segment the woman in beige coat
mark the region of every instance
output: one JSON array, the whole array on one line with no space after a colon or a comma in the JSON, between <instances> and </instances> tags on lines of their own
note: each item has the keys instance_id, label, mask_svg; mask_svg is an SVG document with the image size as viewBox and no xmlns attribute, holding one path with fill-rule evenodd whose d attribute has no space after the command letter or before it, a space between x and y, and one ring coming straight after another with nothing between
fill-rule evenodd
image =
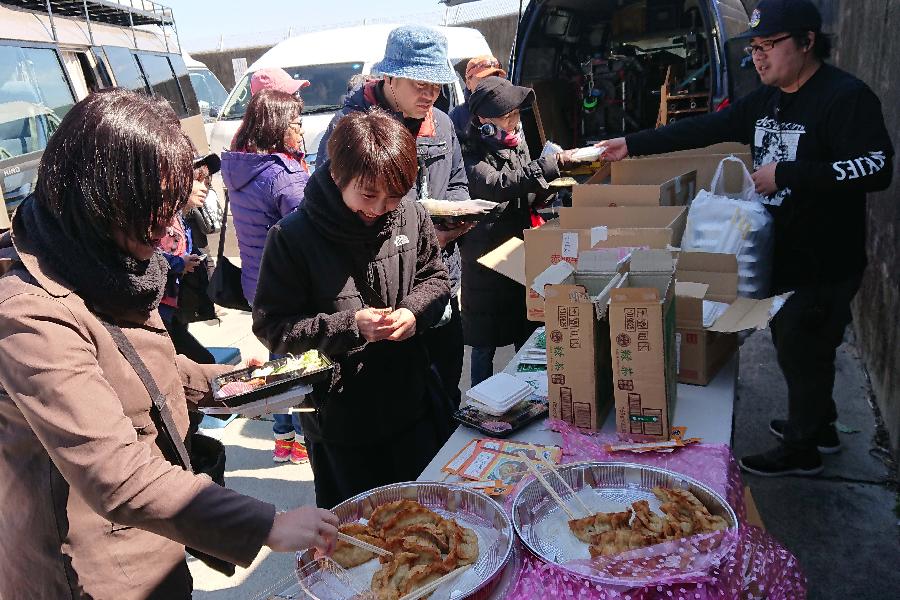
<instances>
[{"instance_id":1,"label":"woman in beige coat","mask_svg":"<svg viewBox=\"0 0 900 600\"><path fill-rule=\"evenodd\" d=\"M251 563L264 544L278 552L316 546L328 553L336 535L334 514L310 506L276 515L274 506L239 494L171 463L154 417L150 392L120 348L130 342L162 396L177 435L184 441L188 428L187 403L209 400L208 379L227 368L198 364L176 354L157 310L166 278L166 262L154 247L190 193L193 149L169 105L119 88L93 94L69 110L43 155L35 193L21 204L13 219L11 234L0 239L4 275L0 281L0 596L5 599L103 599L190 598L192 583L183 552L186 546L245 567ZM117 326L124 333L125 343L113 340Z\"/></svg>"}]
</instances>

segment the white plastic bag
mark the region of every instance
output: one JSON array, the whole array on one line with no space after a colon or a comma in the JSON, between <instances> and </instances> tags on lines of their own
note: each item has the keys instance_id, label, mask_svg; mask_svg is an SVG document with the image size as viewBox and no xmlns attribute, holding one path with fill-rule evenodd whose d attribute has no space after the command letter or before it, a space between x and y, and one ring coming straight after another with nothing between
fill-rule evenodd
<instances>
[{"instance_id":1,"label":"white plastic bag","mask_svg":"<svg viewBox=\"0 0 900 600\"><path fill-rule=\"evenodd\" d=\"M690 205L685 233L682 242L682 250L737 254L739 275L738 295L753 298L764 298L769 295L772 261L773 235L772 217L762 203L744 163L738 158L730 155L721 161L711 182L711 191L701 190ZM740 194L727 194L723 188L723 171L727 162L737 162L743 173L742 188Z\"/></svg>"}]
</instances>

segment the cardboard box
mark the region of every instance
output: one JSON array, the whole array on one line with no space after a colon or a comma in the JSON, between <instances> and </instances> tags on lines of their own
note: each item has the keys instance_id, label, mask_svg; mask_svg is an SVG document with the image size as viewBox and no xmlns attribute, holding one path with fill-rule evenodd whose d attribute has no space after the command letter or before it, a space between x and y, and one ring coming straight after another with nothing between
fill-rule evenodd
<instances>
[{"instance_id":1,"label":"cardboard box","mask_svg":"<svg viewBox=\"0 0 900 600\"><path fill-rule=\"evenodd\" d=\"M561 228L576 229L591 229L596 242L591 247L637 247L646 246L650 248L662 249L668 246L679 246L686 226L687 207L633 207L599 207L595 208L573 207L560 209L559 223Z\"/></svg>"},{"instance_id":2,"label":"cardboard box","mask_svg":"<svg viewBox=\"0 0 900 600\"><path fill-rule=\"evenodd\" d=\"M651 250L633 252L628 273L623 279L620 286L611 291L608 310L614 386L616 431L620 438L632 441L657 441L669 439L677 389L676 375L674 261L670 253L665 251Z\"/></svg>"},{"instance_id":3,"label":"cardboard box","mask_svg":"<svg viewBox=\"0 0 900 600\"><path fill-rule=\"evenodd\" d=\"M551 418L559 419L591 432L599 432L613 404L612 376L607 305L610 291L623 277L618 271L617 251L602 250L581 252L576 268L563 262L554 282L545 286L549 406ZM551 266L546 272L555 271Z\"/></svg>"},{"instance_id":4,"label":"cardboard box","mask_svg":"<svg viewBox=\"0 0 900 600\"><path fill-rule=\"evenodd\" d=\"M752 172L752 157L748 152L738 154L701 154L672 156L666 155L657 155L650 157L631 158L612 164L611 171L611 181L619 185L642 184L648 173L661 180L666 180L691 171L696 171L696 184L690 199L696 196L696 192L701 189L710 190L712 178L721 160L730 156L735 156L744 162L748 169ZM727 189L741 189L742 176L736 164L726 163L725 178ZM573 206L574 204L574 191L578 186L573 187Z\"/></svg>"},{"instance_id":5,"label":"cardboard box","mask_svg":"<svg viewBox=\"0 0 900 600\"><path fill-rule=\"evenodd\" d=\"M687 156L709 154L735 154L750 153L750 146L736 142L722 142L701 148L693 148L685 150L669 152L650 156L657 157L666 157Z\"/></svg>"},{"instance_id":6,"label":"cardboard box","mask_svg":"<svg viewBox=\"0 0 900 600\"><path fill-rule=\"evenodd\" d=\"M634 164L628 164L624 170L619 162L611 165L611 184L586 183L574 186L572 192L573 196L572 203L573 207L656 206L683 206L689 204L696 194L696 171L692 170L663 176L651 170L634 168ZM623 171L626 176L622 177Z\"/></svg>"},{"instance_id":7,"label":"cardboard box","mask_svg":"<svg viewBox=\"0 0 900 600\"><path fill-rule=\"evenodd\" d=\"M499 273L526 287L525 266L525 241L514 236L492 251L477 259L478 263Z\"/></svg>"},{"instance_id":8,"label":"cardboard box","mask_svg":"<svg viewBox=\"0 0 900 600\"><path fill-rule=\"evenodd\" d=\"M677 312L676 310L678 380L682 383L707 385L738 349L737 333L744 330L765 328L786 296L756 300L737 297L738 269L735 255L698 252L680 252L676 275ZM710 322L704 323L704 307L707 302L717 302L729 305L722 314Z\"/></svg>"}]
</instances>

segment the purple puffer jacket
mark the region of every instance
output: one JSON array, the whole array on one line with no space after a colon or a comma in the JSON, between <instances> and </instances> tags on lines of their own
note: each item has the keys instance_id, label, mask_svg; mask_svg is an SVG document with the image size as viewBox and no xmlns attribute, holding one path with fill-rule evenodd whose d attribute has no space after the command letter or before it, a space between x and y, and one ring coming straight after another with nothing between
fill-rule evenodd
<instances>
[{"instance_id":1,"label":"purple puffer jacket","mask_svg":"<svg viewBox=\"0 0 900 600\"><path fill-rule=\"evenodd\" d=\"M275 223L298 207L302 199L309 174L299 162L283 154L258 154L238 152L224 152L222 156L221 171L225 185L228 189L231 211L240 254L243 292L249 303L253 304L257 283L259 267L268 231Z\"/></svg>"}]
</instances>

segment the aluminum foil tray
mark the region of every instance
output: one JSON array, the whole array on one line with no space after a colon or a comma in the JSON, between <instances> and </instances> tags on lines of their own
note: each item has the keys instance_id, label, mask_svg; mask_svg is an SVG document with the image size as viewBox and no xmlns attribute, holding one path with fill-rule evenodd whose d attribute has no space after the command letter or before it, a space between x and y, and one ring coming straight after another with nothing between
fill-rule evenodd
<instances>
[{"instance_id":1,"label":"aluminum foil tray","mask_svg":"<svg viewBox=\"0 0 900 600\"><path fill-rule=\"evenodd\" d=\"M695 479L664 469L636 464L609 462L584 462L556 467L560 474L592 512L616 512L624 510L637 500L647 500L652 510L661 515L660 502L651 491L654 487L685 489L694 494L712 514L721 516L728 524L730 529L737 529L738 522L734 511L720 495ZM614 577L603 571L590 568L588 546L573 535L568 526L568 517L537 480L532 480L519 491L513 501L512 518L515 531L529 550L547 562L554 564L578 577L609 585L622 586L650 585L656 582L646 573L628 578ZM574 499L555 476L548 474L545 478L578 517L585 516L581 503ZM724 536L713 552L720 555L728 551L722 545L733 544L733 537Z\"/></svg>"},{"instance_id":2,"label":"aluminum foil tray","mask_svg":"<svg viewBox=\"0 0 900 600\"><path fill-rule=\"evenodd\" d=\"M501 572L513 556L515 537L510 519L499 504L482 493L448 483L410 482L384 486L358 495L336 506L333 510L342 524L366 520L378 506L401 499L414 500L444 517L455 519L460 525L472 529L479 538L479 558L470 569L438 589L430 596L430 600L448 600L485 598L500 581ZM316 600L362 600L374 598L368 588L372 572L378 568L376 560L352 569L344 569L329 558L316 559L312 549L297 553L296 572L300 590L304 592L300 597Z\"/></svg>"}]
</instances>

